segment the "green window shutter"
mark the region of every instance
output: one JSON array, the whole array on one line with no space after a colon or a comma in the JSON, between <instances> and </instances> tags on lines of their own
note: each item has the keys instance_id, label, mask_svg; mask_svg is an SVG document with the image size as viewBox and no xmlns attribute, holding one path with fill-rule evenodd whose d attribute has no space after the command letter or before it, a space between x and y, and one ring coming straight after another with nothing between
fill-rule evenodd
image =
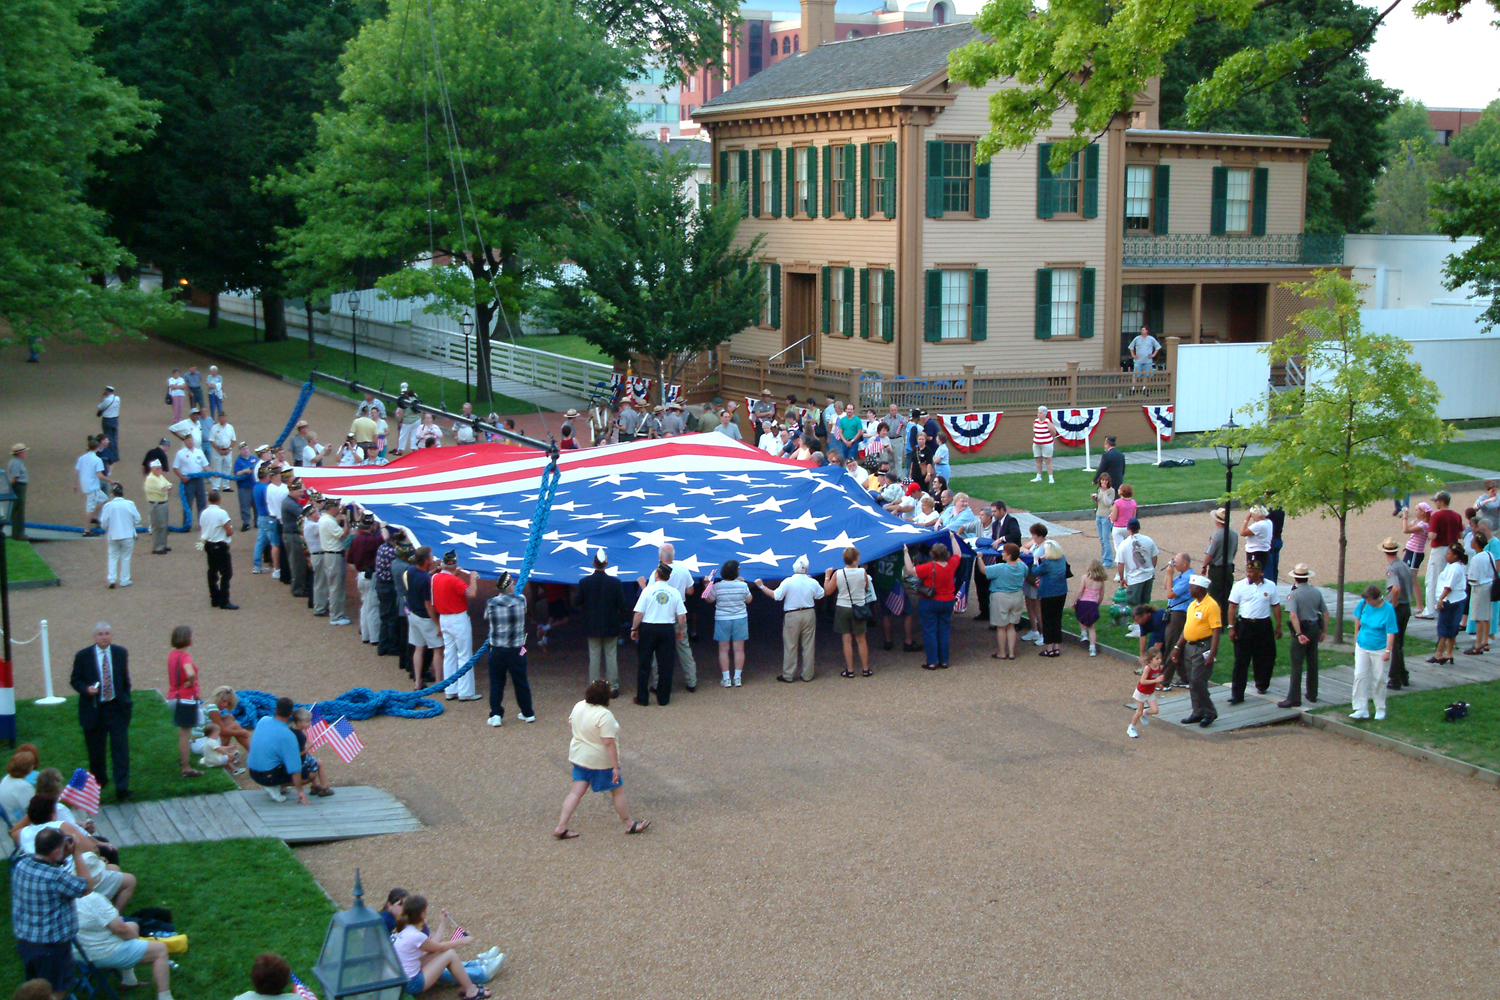
<instances>
[{"instance_id":1,"label":"green window shutter","mask_svg":"<svg viewBox=\"0 0 1500 1000\"><path fill-rule=\"evenodd\" d=\"M759 217L762 210L760 189L762 177L760 150L755 150L753 156L749 156L751 169L750 174L749 213L750 217Z\"/></svg>"},{"instance_id":2,"label":"green window shutter","mask_svg":"<svg viewBox=\"0 0 1500 1000\"><path fill-rule=\"evenodd\" d=\"M748 150L739 150L739 173L741 189L739 194L742 213L749 214L749 200L750 190L746 186L746 182L750 175L750 158Z\"/></svg>"},{"instance_id":3,"label":"green window shutter","mask_svg":"<svg viewBox=\"0 0 1500 1000\"><path fill-rule=\"evenodd\" d=\"M698 204L700 212L708 209L711 201L711 185L701 183L697 185L698 189Z\"/></svg>"},{"instance_id":4,"label":"green window shutter","mask_svg":"<svg viewBox=\"0 0 1500 1000\"><path fill-rule=\"evenodd\" d=\"M818 193L818 159L816 146L807 146L807 217L812 218L817 217Z\"/></svg>"},{"instance_id":5,"label":"green window shutter","mask_svg":"<svg viewBox=\"0 0 1500 1000\"><path fill-rule=\"evenodd\" d=\"M781 328L781 268L779 264L774 263L769 266L771 270L770 293L770 306L769 311L770 325L775 328Z\"/></svg>"},{"instance_id":6,"label":"green window shutter","mask_svg":"<svg viewBox=\"0 0 1500 1000\"><path fill-rule=\"evenodd\" d=\"M1078 333L1081 338L1092 338L1094 334L1095 292L1095 268L1083 268L1080 273L1080 294L1079 327Z\"/></svg>"},{"instance_id":7,"label":"green window shutter","mask_svg":"<svg viewBox=\"0 0 1500 1000\"><path fill-rule=\"evenodd\" d=\"M825 148L823 159L822 194L823 217L828 218L832 216L835 206L835 193L833 189L832 176L833 157L836 153L836 148L830 145Z\"/></svg>"},{"instance_id":8,"label":"green window shutter","mask_svg":"<svg viewBox=\"0 0 1500 1000\"><path fill-rule=\"evenodd\" d=\"M1153 195L1154 199L1153 222L1153 234L1158 235L1165 235L1169 233L1168 223L1170 198L1169 194L1170 180L1170 166L1165 164L1157 164L1154 171Z\"/></svg>"},{"instance_id":9,"label":"green window shutter","mask_svg":"<svg viewBox=\"0 0 1500 1000\"><path fill-rule=\"evenodd\" d=\"M1254 170L1253 181L1252 224L1251 234L1255 236L1264 236L1266 231L1267 201L1269 174L1268 168L1259 167Z\"/></svg>"},{"instance_id":10,"label":"green window shutter","mask_svg":"<svg viewBox=\"0 0 1500 1000\"><path fill-rule=\"evenodd\" d=\"M845 166L845 176L843 197L844 211L847 218L855 218L858 212L858 179L860 175L857 168L857 155L858 151L852 142L844 146Z\"/></svg>"},{"instance_id":11,"label":"green window shutter","mask_svg":"<svg viewBox=\"0 0 1500 1000\"><path fill-rule=\"evenodd\" d=\"M943 218L943 143L939 141L928 141L927 149L926 216L932 218Z\"/></svg>"},{"instance_id":12,"label":"green window shutter","mask_svg":"<svg viewBox=\"0 0 1500 1000\"><path fill-rule=\"evenodd\" d=\"M842 269L843 293L843 322L844 336L849 337L854 337L855 271L853 267L846 267Z\"/></svg>"},{"instance_id":13,"label":"green window shutter","mask_svg":"<svg viewBox=\"0 0 1500 1000\"><path fill-rule=\"evenodd\" d=\"M869 143L861 143L860 148L860 175L863 181L859 186L859 217L868 219L870 215L869 192L869 181L871 174L871 152Z\"/></svg>"},{"instance_id":14,"label":"green window shutter","mask_svg":"<svg viewBox=\"0 0 1500 1000\"><path fill-rule=\"evenodd\" d=\"M894 305L894 294L895 272L889 269L882 272L882 325L883 339L887 342L893 341L895 336L894 323L895 316Z\"/></svg>"},{"instance_id":15,"label":"green window shutter","mask_svg":"<svg viewBox=\"0 0 1500 1000\"><path fill-rule=\"evenodd\" d=\"M1097 144L1091 144L1083 150L1082 162L1083 174L1083 183L1081 213L1083 218L1096 218L1098 214L1099 192L1099 148Z\"/></svg>"},{"instance_id":16,"label":"green window shutter","mask_svg":"<svg viewBox=\"0 0 1500 1000\"><path fill-rule=\"evenodd\" d=\"M972 272L970 335L971 341L983 341L987 339L987 270L977 269Z\"/></svg>"},{"instance_id":17,"label":"green window shutter","mask_svg":"<svg viewBox=\"0 0 1500 1000\"><path fill-rule=\"evenodd\" d=\"M796 171L797 149L793 147L786 150L785 212L787 218L796 218L796 186L795 181Z\"/></svg>"},{"instance_id":18,"label":"green window shutter","mask_svg":"<svg viewBox=\"0 0 1500 1000\"><path fill-rule=\"evenodd\" d=\"M770 215L774 218L780 218L782 214L782 152L780 148L771 150L771 198Z\"/></svg>"},{"instance_id":19,"label":"green window shutter","mask_svg":"<svg viewBox=\"0 0 1500 1000\"><path fill-rule=\"evenodd\" d=\"M1037 197L1036 214L1039 219L1051 219L1055 212L1055 187L1049 161L1053 146L1051 143L1039 143L1037 147Z\"/></svg>"},{"instance_id":20,"label":"green window shutter","mask_svg":"<svg viewBox=\"0 0 1500 1000\"><path fill-rule=\"evenodd\" d=\"M989 163L976 164L974 166L974 189L973 214L975 218L990 218L991 169Z\"/></svg>"},{"instance_id":21,"label":"green window shutter","mask_svg":"<svg viewBox=\"0 0 1500 1000\"><path fill-rule=\"evenodd\" d=\"M1051 309L1052 269L1044 268L1036 271L1036 306L1035 339L1049 339L1051 335Z\"/></svg>"},{"instance_id":22,"label":"green window shutter","mask_svg":"<svg viewBox=\"0 0 1500 1000\"><path fill-rule=\"evenodd\" d=\"M1211 220L1210 225L1211 235L1224 235L1226 231L1228 167L1219 166L1213 168L1212 176L1211 201Z\"/></svg>"},{"instance_id":23,"label":"green window shutter","mask_svg":"<svg viewBox=\"0 0 1500 1000\"><path fill-rule=\"evenodd\" d=\"M825 266L821 268L822 290L821 300L822 310L821 317L822 321L821 330L824 335L831 333L831 267Z\"/></svg>"},{"instance_id":24,"label":"green window shutter","mask_svg":"<svg viewBox=\"0 0 1500 1000\"><path fill-rule=\"evenodd\" d=\"M727 191L730 171L729 164L729 159L730 153L727 151L721 151L719 155L719 166L718 187L721 192Z\"/></svg>"},{"instance_id":25,"label":"green window shutter","mask_svg":"<svg viewBox=\"0 0 1500 1000\"><path fill-rule=\"evenodd\" d=\"M924 335L927 342L939 342L941 338L942 278L942 272L938 270L927 270L926 276L925 329Z\"/></svg>"},{"instance_id":26,"label":"green window shutter","mask_svg":"<svg viewBox=\"0 0 1500 1000\"><path fill-rule=\"evenodd\" d=\"M868 340L870 336L870 272L868 268L860 268L859 273L859 332L861 337Z\"/></svg>"},{"instance_id":27,"label":"green window shutter","mask_svg":"<svg viewBox=\"0 0 1500 1000\"><path fill-rule=\"evenodd\" d=\"M896 218L896 181L897 159L897 144L893 142L885 142L883 148L886 160L885 165L885 176L883 182L883 189L884 213L886 218L891 219Z\"/></svg>"},{"instance_id":28,"label":"green window shutter","mask_svg":"<svg viewBox=\"0 0 1500 1000\"><path fill-rule=\"evenodd\" d=\"M1150 333L1161 341L1164 334L1164 294L1165 286L1159 285L1146 286L1146 320ZM1134 331L1130 331L1133 340Z\"/></svg>"}]
</instances>

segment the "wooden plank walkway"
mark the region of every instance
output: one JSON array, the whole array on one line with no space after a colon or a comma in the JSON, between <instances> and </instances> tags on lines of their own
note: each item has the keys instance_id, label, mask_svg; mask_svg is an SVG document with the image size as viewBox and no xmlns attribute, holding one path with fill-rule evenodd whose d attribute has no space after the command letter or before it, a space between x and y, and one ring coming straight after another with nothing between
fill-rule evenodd
<instances>
[{"instance_id":1,"label":"wooden plank walkway","mask_svg":"<svg viewBox=\"0 0 1500 1000\"><path fill-rule=\"evenodd\" d=\"M278 804L263 789L239 790L219 794L105 805L95 821L101 834L118 846L189 842L272 836L291 844L338 840L421 829L423 823L399 800L384 790L363 786L341 786L331 798L312 798L310 806L299 806L293 795Z\"/></svg>"}]
</instances>

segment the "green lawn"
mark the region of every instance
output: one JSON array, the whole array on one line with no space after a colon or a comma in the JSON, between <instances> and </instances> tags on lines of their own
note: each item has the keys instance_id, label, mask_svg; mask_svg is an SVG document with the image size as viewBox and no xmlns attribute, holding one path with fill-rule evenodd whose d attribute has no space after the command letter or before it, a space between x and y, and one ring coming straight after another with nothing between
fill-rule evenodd
<instances>
[{"instance_id":1,"label":"green lawn","mask_svg":"<svg viewBox=\"0 0 1500 1000\"><path fill-rule=\"evenodd\" d=\"M1011 508L1030 511L1076 510L1092 507L1092 473L1077 469L1056 471L1056 484L1031 483L1032 474L1024 473L984 476L965 476L955 467L951 487L983 500L1003 499ZM1223 467L1213 462L1180 468L1161 468L1142 462L1127 464L1127 479L1134 489L1137 502L1143 505L1210 499L1222 496L1225 476ZM1249 472L1255 460L1250 458L1240 469L1241 474Z\"/></svg>"},{"instance_id":2,"label":"green lawn","mask_svg":"<svg viewBox=\"0 0 1500 1000\"><path fill-rule=\"evenodd\" d=\"M446 402L447 408L456 412L463 402L464 389L461 369L453 369L453 376L445 379L383 361L386 352L376 348L367 348L360 352L356 374L351 353L320 345L316 346L316 360L309 361L307 339L294 333L290 340L276 343L257 342L251 326L221 318L216 329L208 329L206 315L193 313L160 325L156 331L159 335L189 347L204 347L253 363L282 375L304 382L312 368L340 377L354 377L394 395L403 380L429 405L441 406ZM495 395L495 411L503 415L534 412L534 405L509 396ZM328 384L324 386L341 392L336 385Z\"/></svg>"},{"instance_id":3,"label":"green lawn","mask_svg":"<svg viewBox=\"0 0 1500 1000\"><path fill-rule=\"evenodd\" d=\"M1387 719L1379 722L1352 720L1347 717L1347 706L1331 706L1319 712L1338 717L1341 722L1369 729L1379 734L1493 770L1500 770L1500 680L1428 691L1403 693L1387 700ZM1469 702L1469 716L1457 722L1448 722L1443 711L1449 704L1460 701Z\"/></svg>"},{"instance_id":4,"label":"green lawn","mask_svg":"<svg viewBox=\"0 0 1500 1000\"><path fill-rule=\"evenodd\" d=\"M1455 442L1437 446L1429 449L1423 454L1423 458L1470 466L1481 469L1500 470L1500 440L1484 440L1467 442Z\"/></svg>"},{"instance_id":5,"label":"green lawn","mask_svg":"<svg viewBox=\"0 0 1500 1000\"><path fill-rule=\"evenodd\" d=\"M523 335L515 338L515 344L520 347L545 351L578 359L606 364L610 364L612 360L606 353L577 334L558 334L554 335Z\"/></svg>"},{"instance_id":6,"label":"green lawn","mask_svg":"<svg viewBox=\"0 0 1500 1000\"><path fill-rule=\"evenodd\" d=\"M267 950L279 953L318 996L326 995L312 973L334 907L290 849L276 839L243 839L200 843L127 847L122 850L122 867L138 877L138 888L126 908L127 914L148 906L170 909L176 929L189 937L189 949L172 957L179 965L171 973L171 993L181 1000L222 1000L251 990L248 971L256 955ZM11 947L9 879L0 884L0 923L7 946L0 949L0 978L8 992L24 979L16 948ZM121 996L154 997L149 965L136 969L141 986Z\"/></svg>"},{"instance_id":7,"label":"green lawn","mask_svg":"<svg viewBox=\"0 0 1500 1000\"><path fill-rule=\"evenodd\" d=\"M131 791L136 799L149 800L228 791L238 786L222 768L208 768L202 778L182 777L178 757L178 730L172 725L171 710L155 690L137 690L133 693L134 707L130 729ZM78 720L76 695L58 706L39 706L30 700L17 700L17 742L37 745L42 766L59 768L65 779L78 767L87 767L88 761ZM113 783L103 796L106 803L113 801ZM56 678L67 692L65 672ZM54 664L54 671L70 669L66 663Z\"/></svg>"},{"instance_id":8,"label":"green lawn","mask_svg":"<svg viewBox=\"0 0 1500 1000\"><path fill-rule=\"evenodd\" d=\"M12 583L55 579L56 577L50 566L38 555L32 545L27 542L14 540L7 536L4 541L8 578Z\"/></svg>"},{"instance_id":9,"label":"green lawn","mask_svg":"<svg viewBox=\"0 0 1500 1000\"><path fill-rule=\"evenodd\" d=\"M1031 460L1033 456L1031 451L1020 453L985 456L953 456L950 465L957 465L1010 460ZM1162 443L1163 456L1174 449L1203 447L1209 435L1194 433L1177 435L1172 441ZM1083 447L1072 448L1058 442L1055 446L1054 457L1085 456L1085 451ZM1152 443L1119 446L1119 450L1129 453L1148 452L1154 457L1156 445ZM1097 456L1104 447L1102 438L1090 444L1090 455Z\"/></svg>"}]
</instances>

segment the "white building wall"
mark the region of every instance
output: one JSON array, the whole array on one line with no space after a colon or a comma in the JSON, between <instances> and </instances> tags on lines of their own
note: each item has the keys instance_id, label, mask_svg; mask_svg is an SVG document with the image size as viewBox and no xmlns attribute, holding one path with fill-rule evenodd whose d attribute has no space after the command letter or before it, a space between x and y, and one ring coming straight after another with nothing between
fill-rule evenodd
<instances>
[{"instance_id":1,"label":"white building wall","mask_svg":"<svg viewBox=\"0 0 1500 1000\"><path fill-rule=\"evenodd\" d=\"M1346 237L1344 263L1352 268L1354 279L1368 286L1363 295L1363 305L1368 309L1423 309L1437 304L1437 300L1464 300L1474 295L1472 285L1453 290L1446 289L1442 280L1443 267L1448 258L1477 244L1478 237L1468 237L1452 240L1443 235L1354 234Z\"/></svg>"}]
</instances>

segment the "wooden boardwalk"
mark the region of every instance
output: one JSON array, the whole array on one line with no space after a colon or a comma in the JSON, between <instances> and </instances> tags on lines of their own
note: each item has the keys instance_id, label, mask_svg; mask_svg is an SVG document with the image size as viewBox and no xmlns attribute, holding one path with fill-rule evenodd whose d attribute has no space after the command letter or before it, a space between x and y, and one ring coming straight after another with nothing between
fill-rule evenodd
<instances>
[{"instance_id":1,"label":"wooden boardwalk","mask_svg":"<svg viewBox=\"0 0 1500 1000\"><path fill-rule=\"evenodd\" d=\"M239 838L275 837L289 844L317 842L417 830L424 825L402 802L384 790L363 786L338 786L333 797L311 799L311 805L301 807L290 793L285 802L274 802L263 789L230 791L220 794L105 805L96 819L99 832L117 846L193 842Z\"/></svg>"}]
</instances>

